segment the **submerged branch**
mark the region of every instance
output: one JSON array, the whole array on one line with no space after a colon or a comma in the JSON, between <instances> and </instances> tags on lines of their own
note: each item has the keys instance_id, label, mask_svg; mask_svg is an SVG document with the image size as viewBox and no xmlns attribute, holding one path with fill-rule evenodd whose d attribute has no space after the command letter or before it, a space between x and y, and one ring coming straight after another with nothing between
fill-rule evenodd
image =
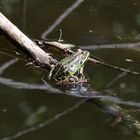
<instances>
[{"instance_id":1,"label":"submerged branch","mask_svg":"<svg viewBox=\"0 0 140 140\"><path fill-rule=\"evenodd\" d=\"M97 99L98 100L94 99L96 100L92 100L92 102L102 109L102 110L108 114L109 114L113 117L115 121L114 124L118 124L117 123L124 125L122 126L125 126L133 132L139 136L140 136L140 122L138 121L129 114L122 108L116 104L112 102L108 102L108 101L104 99L99 99L101 100Z\"/></svg>"}]
</instances>

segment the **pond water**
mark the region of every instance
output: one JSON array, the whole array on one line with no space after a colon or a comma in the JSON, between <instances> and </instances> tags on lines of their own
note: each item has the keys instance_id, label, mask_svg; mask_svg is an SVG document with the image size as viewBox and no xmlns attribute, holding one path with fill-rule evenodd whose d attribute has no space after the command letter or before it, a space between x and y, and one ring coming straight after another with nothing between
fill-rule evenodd
<instances>
[{"instance_id":1,"label":"pond water","mask_svg":"<svg viewBox=\"0 0 140 140\"><path fill-rule=\"evenodd\" d=\"M42 80L43 72L37 68L25 66L26 62L22 60L18 60L6 54L15 54L15 51L11 51L13 47L9 41L2 35L0 37L0 89L0 139L7 137L5 140L10 140L14 139L21 140L28 140L32 139L37 140L53 139L70 140L119 140L139 140L140 138L126 127L118 124L112 128L111 125L113 121L111 116L103 111L98 107L96 105L89 102L85 102L81 99L63 94L53 94L57 92L57 90L53 88L45 86ZM40 38L45 36L49 39L59 39L60 29L61 29L63 33L62 39L79 47L89 50L92 56L98 57L102 60L110 64L120 67L128 68L135 71L140 71L140 49L133 47L132 49L122 48L115 48L108 49L104 48L100 49L94 49L94 45L121 43L134 43L140 41L140 0L129 0L125 1L119 0L99 0L95 1L89 0L68 1L64 0L20 0L0 0L0 11L5 15L22 31L31 38ZM117 104L128 111L135 119L140 121L140 85L140 77L131 74L123 75L122 72L96 64L86 63L85 66L85 72L90 82L90 87L95 90L108 90L107 95L114 96L124 101L124 105ZM134 61L134 63L126 62L125 59L130 59ZM130 105L128 101L132 101Z\"/></svg>"}]
</instances>

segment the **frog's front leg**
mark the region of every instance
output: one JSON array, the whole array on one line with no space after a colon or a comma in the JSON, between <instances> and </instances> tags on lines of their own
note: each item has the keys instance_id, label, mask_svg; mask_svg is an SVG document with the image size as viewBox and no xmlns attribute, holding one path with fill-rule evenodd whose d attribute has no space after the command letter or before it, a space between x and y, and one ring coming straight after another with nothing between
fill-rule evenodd
<instances>
[{"instance_id":1,"label":"frog's front leg","mask_svg":"<svg viewBox=\"0 0 140 140\"><path fill-rule=\"evenodd\" d=\"M49 81L52 77L52 74L55 68L54 66L53 66L50 71L48 77Z\"/></svg>"},{"instance_id":2,"label":"frog's front leg","mask_svg":"<svg viewBox=\"0 0 140 140\"><path fill-rule=\"evenodd\" d=\"M82 66L77 76L79 79L78 78L79 83L82 82L80 83L84 82L87 82L87 78L86 80L85 76L83 72L84 66Z\"/></svg>"},{"instance_id":3,"label":"frog's front leg","mask_svg":"<svg viewBox=\"0 0 140 140\"><path fill-rule=\"evenodd\" d=\"M85 77L83 73L84 66L82 66L79 71L78 76L78 78L83 79L85 79Z\"/></svg>"},{"instance_id":4,"label":"frog's front leg","mask_svg":"<svg viewBox=\"0 0 140 140\"><path fill-rule=\"evenodd\" d=\"M80 74L83 75L83 71L84 67L83 65L80 70Z\"/></svg>"}]
</instances>

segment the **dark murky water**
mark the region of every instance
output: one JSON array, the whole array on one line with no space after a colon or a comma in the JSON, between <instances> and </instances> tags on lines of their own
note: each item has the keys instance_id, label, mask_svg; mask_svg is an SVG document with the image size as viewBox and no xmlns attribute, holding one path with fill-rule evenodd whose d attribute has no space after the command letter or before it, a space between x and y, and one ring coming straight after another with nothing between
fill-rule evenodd
<instances>
[{"instance_id":1,"label":"dark murky water","mask_svg":"<svg viewBox=\"0 0 140 140\"><path fill-rule=\"evenodd\" d=\"M11 136L18 133L20 135L15 135L16 139L22 140L28 140L32 139L37 140L53 139L70 140L89 140L93 139L104 140L133 140L138 140L139 138L125 127L118 125L112 128L110 126L112 119L109 115L104 114L97 106L90 103L81 104L78 108L69 110L68 109L78 103L79 103L79 99L73 97L54 93L53 89L46 90L41 79L43 72L37 69L24 66L27 63L21 60L17 61L11 57L4 54L0 54L0 65L2 70L2 65L8 62L13 63L13 64L3 71L1 71L0 83L0 138ZM129 0L125 1L119 0L103 0L94 1L90 0L84 1L72 12L59 24L58 17L63 14L66 9L72 5L76 1L54 0L20 0L0 0L0 11L4 14L27 35L32 38L40 38L43 33L47 30L47 38L55 39L59 39L59 29L63 30L63 39L78 46L84 46L85 48L96 44L102 44L136 42L140 40L140 0ZM129 68L133 70L139 71L140 67L140 54L139 49L97 49L93 51L91 46L90 48L91 55L94 55L100 58L106 62L120 67ZM131 101L139 103L140 99L140 78L137 76L127 75L119 79L113 84L109 86L110 91L109 95L113 96L114 94L121 99L127 101ZM118 76L121 72L108 68L87 63L85 69L91 83L92 88L98 90L104 90L111 81ZM4 52L11 51L12 46L2 35L0 38L0 51ZM46 125L31 132L26 133L29 127L37 128L38 124L42 124ZM140 112L131 112L131 115L140 121ZM124 61L127 58L137 61L139 63L129 63ZM130 107L125 105L122 107L129 109L136 109L136 107ZM21 85L16 82L22 82ZM10 83L7 85L3 84L5 83ZM12 140L15 137L11 137ZM41 88L40 90L36 88ZM7 80L9 79L14 81Z\"/></svg>"}]
</instances>

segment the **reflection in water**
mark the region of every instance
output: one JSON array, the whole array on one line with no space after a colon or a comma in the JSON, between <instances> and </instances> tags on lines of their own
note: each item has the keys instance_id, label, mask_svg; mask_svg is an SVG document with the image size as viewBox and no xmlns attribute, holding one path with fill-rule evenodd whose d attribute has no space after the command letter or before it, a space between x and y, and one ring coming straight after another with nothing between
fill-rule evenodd
<instances>
[{"instance_id":1,"label":"reflection in water","mask_svg":"<svg viewBox=\"0 0 140 140\"><path fill-rule=\"evenodd\" d=\"M139 26L140 26L140 12L137 16L136 14L136 21Z\"/></svg>"},{"instance_id":2,"label":"reflection in water","mask_svg":"<svg viewBox=\"0 0 140 140\"><path fill-rule=\"evenodd\" d=\"M140 123L129 115L129 114L124 111L121 107L114 103L116 103L123 104L131 106L140 107L140 103L128 102L122 101L121 99L108 96L102 96L103 93L94 91L91 89L89 90L90 87L89 87L83 83L84 84L80 83L81 84L71 85L69 86L71 87L66 87L67 90L69 88L65 94L82 98L86 98L82 100L81 100L73 106L56 115L50 119L45 122L38 125L34 127L29 128L19 132L12 136L3 138L1 139L0 140L11 140L19 137L25 134L39 129L51 123L70 112L77 108L86 101L89 100L94 103L104 111L112 116L114 117L112 118L118 119L119 117L119 123L123 124L124 125L137 134L140 135L140 129L139 127ZM52 87L46 83L44 84L46 85L37 85L24 83L16 82L10 79L0 78L0 83L6 85L10 86L14 88L29 89L39 89L44 90L44 88L52 92L53 89L53 92L57 91L57 93L63 93L58 90L54 88L50 88ZM8 62L3 65L2 66L1 70L2 72L5 70L17 61L13 60ZM33 121L35 117L38 112L34 113L36 114L29 115L28 119L26 121L32 123L35 121Z\"/></svg>"},{"instance_id":3,"label":"reflection in water","mask_svg":"<svg viewBox=\"0 0 140 140\"><path fill-rule=\"evenodd\" d=\"M18 61L18 59L16 58L14 59L13 59L6 63L1 66L0 67L0 75L9 67Z\"/></svg>"},{"instance_id":4,"label":"reflection in water","mask_svg":"<svg viewBox=\"0 0 140 140\"><path fill-rule=\"evenodd\" d=\"M23 30L26 31L26 21L27 7L27 0L22 0L23 10L22 20Z\"/></svg>"},{"instance_id":5,"label":"reflection in water","mask_svg":"<svg viewBox=\"0 0 140 140\"><path fill-rule=\"evenodd\" d=\"M91 50L102 49L120 49L118 48L125 49L130 49L138 51L140 51L139 45L140 47L140 42L135 42L137 43L128 43L114 44L110 44L96 45L90 45L82 46L81 44L80 48L83 49Z\"/></svg>"},{"instance_id":6,"label":"reflection in water","mask_svg":"<svg viewBox=\"0 0 140 140\"><path fill-rule=\"evenodd\" d=\"M82 83L75 85L70 85L70 87L60 87L63 88L63 91L58 90L60 89L54 88L47 83L47 82L43 80L43 82L46 84L32 84L20 82L15 81L11 79L5 78L0 77L0 84L2 84L13 88L20 89L24 89L33 90L35 89L40 90L44 90L55 93L62 94L66 94L70 96L73 96L82 98L99 99L104 99L111 102L119 104L128 105L126 106L140 107L140 103L138 103L130 101L123 101L120 99L116 97L112 96L104 95L103 91L96 91L90 88L87 84L83 83ZM17 62L18 59L13 59L9 61L1 66L0 69L1 74L8 68L12 65ZM121 78L126 75L126 72L123 72L117 76L104 87L109 87L111 86Z\"/></svg>"},{"instance_id":7,"label":"reflection in water","mask_svg":"<svg viewBox=\"0 0 140 140\"><path fill-rule=\"evenodd\" d=\"M80 12L81 16L77 17L81 20L79 24L77 20L75 23L75 19L70 22L71 26L74 22L74 26L76 25L77 30L73 29L72 34L69 35L70 40L73 36L74 41L81 37L82 36L80 36L83 30L86 32L90 29L94 28L96 33L98 34L98 36L102 35L106 38L110 38L110 36L114 36L113 37L117 36L118 37L123 34L127 35L129 39L129 37L130 33L132 38L130 40L134 40L132 33L133 32L135 37L136 35L138 38L138 31L134 32L136 30L132 21L130 23L131 17L135 18L137 24L139 25L139 12L137 11L137 7L139 10L139 6L133 8L133 1L127 3L122 1L117 1L113 0L113 1L108 0L106 1L96 1L96 3L94 3L94 1L85 2L85 6L82 7ZM39 84L31 84L14 81L13 79L0 78L1 85L2 84L7 85L7 86L18 89L19 88L24 90L25 89L38 89L38 91L45 90L51 90L51 92L56 92L49 88L49 85ZM50 119L49 119L44 123L18 133L15 135L11 137L5 139L5 140L17 138L22 135L32 131L36 130L45 126L58 119L62 116L68 113L74 109L76 108L74 107L66 109L63 111L55 115ZM106 100L114 103L126 105L128 107L130 106L135 107L139 107L140 109L140 103L135 102L131 101L122 101L120 98L108 96L102 96L102 94L98 95L94 95L98 93L99 92L91 91L90 90L92 96L89 97L94 98L98 98L98 99L102 98L106 99ZM89 49L93 50L97 48L128 48L135 49L135 47L138 52L140 50L139 47L140 43L136 43L132 43L107 45L98 45L84 46L85 49ZM69 11L69 8L65 10L64 14L62 14L46 32L47 32L45 36L44 37L48 34L66 18L76 7L70 6L71 11ZM23 14L22 19L24 27L27 26L26 20L27 14L26 15L27 9L26 0L23 0L24 4L24 5L21 9L23 10ZM112 81L110 81L106 87L109 87L125 75L125 73L122 73L114 78ZM131 11L131 14L135 16L130 16L129 17L129 12L125 14L123 13L122 12L122 8L125 4L126 5L127 10ZM3 65L3 67L1 67L1 74L3 73L6 68L8 68L8 65ZM36 10L38 6L33 10L32 17L36 14L35 9L37 13L42 10ZM86 13L86 8L89 9L86 7L91 7L90 12ZM37 23L38 28L40 31L39 26L44 23ZM0 3L6 3L6 1L2 0ZM124 26L127 21L128 25L128 27ZM105 134L104 134L101 139L105 139ZM80 45L81 43L82 39L78 40ZM8 4L6 9L5 7L5 11L7 10L8 12ZM80 0L79 0L79 4L84 1ZM105 131L111 133L109 129ZM88 114L84 115L84 112L82 112L84 117ZM9 15L13 12L10 10ZM105 77L109 77L110 73ZM85 92L85 88L81 90ZM68 95L72 95L69 91ZM56 129L60 129L59 125ZM33 33L35 32L35 28L32 32ZM43 14L42 19L44 19L44 15ZM83 104L79 102L78 102L77 104ZM115 35L110 34L113 32ZM108 57L109 53L105 56ZM35 18L33 19L39 18L35 16ZM49 20L48 16L46 20ZM33 23L33 20L29 22ZM70 26L67 23L66 26ZM89 41L85 43L89 44ZM119 53L117 57L120 57ZM115 60L117 59L113 58L111 59ZM17 1L15 0L14 0L13 3ZM116 3L114 4L111 5L111 3ZM123 38L120 37L121 41ZM111 135L110 133L110 138L112 138ZM94 83L95 81L99 79L95 79ZM139 98L139 95L136 96ZM97 126L92 126L95 127L99 127ZM40 3L43 1L39 1ZM121 5L123 6L119 6L119 4ZM29 17L31 16L29 13ZM94 39L92 42L94 43ZM73 96L75 95L73 92ZM85 102L83 99L83 103ZM13 2L8 1L11 3ZM139 3L139 1L136 2ZM114 5L113 9L112 7ZM12 6L9 7L12 8ZM121 137L118 138L121 139ZM114 17L112 16L115 15ZM120 18L121 20L118 19ZM91 40L93 39L92 37ZM140 83L135 83L138 84ZM82 97L84 96L83 94ZM80 105L75 105L78 106ZM112 108L107 108L110 109ZM110 111L109 109L108 112ZM13 131L12 129L11 132Z\"/></svg>"},{"instance_id":8,"label":"reflection in water","mask_svg":"<svg viewBox=\"0 0 140 140\"><path fill-rule=\"evenodd\" d=\"M20 82L15 81L11 79L5 78L0 77L0 84L1 84L14 88L18 89L22 89L35 90L35 89L39 90L43 90L55 93L62 93L57 89L53 88L48 84L32 84Z\"/></svg>"},{"instance_id":9,"label":"reflection in water","mask_svg":"<svg viewBox=\"0 0 140 140\"><path fill-rule=\"evenodd\" d=\"M105 89L108 89L109 88L114 84L120 79L125 76L127 76L127 72L123 71L125 72L123 72L119 74L110 81L105 85Z\"/></svg>"},{"instance_id":10,"label":"reflection in water","mask_svg":"<svg viewBox=\"0 0 140 140\"><path fill-rule=\"evenodd\" d=\"M48 30L44 32L41 36L42 39L46 39L46 36L54 30L67 16L72 12L83 2L85 1L83 0L78 0L73 4L69 7L69 8L65 10L63 14L58 17L54 23L50 26Z\"/></svg>"},{"instance_id":11,"label":"reflection in water","mask_svg":"<svg viewBox=\"0 0 140 140\"><path fill-rule=\"evenodd\" d=\"M2 6L1 8L5 11L6 14L11 15L13 8L12 10L12 5L15 5L19 3L17 0L11 0L13 1L7 0L1 0L0 3Z\"/></svg>"},{"instance_id":12,"label":"reflection in water","mask_svg":"<svg viewBox=\"0 0 140 140\"><path fill-rule=\"evenodd\" d=\"M76 109L81 105L85 103L87 99L82 99L84 100L81 100L71 107L70 107L59 113L55 115L49 119L45 122L41 123L40 124L35 126L28 129L26 129L15 134L15 135L7 137L1 138L0 140L12 140L17 138L21 136L30 132L36 131L37 130L45 126L49 125L49 124L54 122L63 116L66 115Z\"/></svg>"},{"instance_id":13,"label":"reflection in water","mask_svg":"<svg viewBox=\"0 0 140 140\"><path fill-rule=\"evenodd\" d=\"M88 91L87 92L88 88L81 86L79 87L73 87L75 88L66 91L66 93L62 91L59 90L59 89L51 87L50 85L46 83L44 84L32 84L20 82L14 81L15 80L0 77L0 84L1 84L14 88L18 89L22 89L35 90L35 89L40 90L44 90L52 93L63 94L80 98L95 99L105 99L107 101L114 102L112 103L120 104L128 106L136 107L140 107L140 103L135 102L131 101L124 101L117 97L105 95L101 95L105 92L104 91L98 92L100 91L96 91L92 90ZM84 87L84 92L83 90ZM85 90L86 89L86 92Z\"/></svg>"}]
</instances>

